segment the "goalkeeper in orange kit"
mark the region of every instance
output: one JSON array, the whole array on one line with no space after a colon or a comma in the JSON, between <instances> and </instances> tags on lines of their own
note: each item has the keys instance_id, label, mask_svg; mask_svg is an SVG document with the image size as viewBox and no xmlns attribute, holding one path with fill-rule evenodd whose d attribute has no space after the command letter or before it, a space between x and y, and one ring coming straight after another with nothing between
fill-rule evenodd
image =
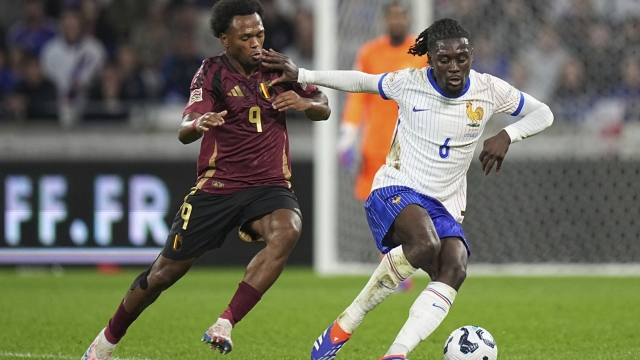
<instances>
[{"instance_id":1,"label":"goalkeeper in orange kit","mask_svg":"<svg viewBox=\"0 0 640 360\"><path fill-rule=\"evenodd\" d=\"M341 164L347 169L353 169L356 156L356 146L359 132L362 127L362 132L360 148L361 154L361 162L354 189L354 197L364 202L369 195L375 174L385 162L398 115L396 102L387 101L376 95L360 93L349 93L342 121L339 148ZM424 66L424 59L410 55L406 50L414 44L415 37L408 34L410 22L407 9L398 1L393 1L384 7L386 34L379 37L363 45L358 53L355 64L355 69L366 73L377 74L390 72L411 67L420 68ZM409 278L398 288L407 291L412 289L412 283Z\"/></svg>"}]
</instances>

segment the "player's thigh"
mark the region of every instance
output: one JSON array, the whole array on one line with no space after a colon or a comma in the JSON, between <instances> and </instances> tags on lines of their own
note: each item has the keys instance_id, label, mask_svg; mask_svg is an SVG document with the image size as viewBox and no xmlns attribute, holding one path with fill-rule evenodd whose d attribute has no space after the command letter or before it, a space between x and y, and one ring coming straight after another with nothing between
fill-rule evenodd
<instances>
[{"instance_id":1,"label":"player's thigh","mask_svg":"<svg viewBox=\"0 0 640 360\"><path fill-rule=\"evenodd\" d=\"M295 196L292 191L281 186L270 186L257 189L242 214L242 224L239 230L239 234L242 239L249 242L260 241L265 241L272 244L283 243L290 243L294 244L301 232L302 226L302 215L300 211L300 207Z\"/></svg>"},{"instance_id":2,"label":"player's thigh","mask_svg":"<svg viewBox=\"0 0 640 360\"><path fill-rule=\"evenodd\" d=\"M239 224L241 207L235 194L225 195L217 195L194 189L185 197L184 202L175 217L162 253L164 257L174 260L186 260L198 257L208 250L221 246L230 230Z\"/></svg>"},{"instance_id":3,"label":"player's thigh","mask_svg":"<svg viewBox=\"0 0 640 360\"><path fill-rule=\"evenodd\" d=\"M281 248L284 250L289 250L293 248L297 241L301 233L302 223L301 219L293 210L285 209L278 209L256 221L252 222L252 228L254 232L264 239L267 245Z\"/></svg>"},{"instance_id":4,"label":"player's thigh","mask_svg":"<svg viewBox=\"0 0 640 360\"><path fill-rule=\"evenodd\" d=\"M412 246L422 244L428 245L431 243L438 242L438 235L432 220L427 211L421 205L415 204L410 204L402 209L392 224L387 235L390 241L395 245Z\"/></svg>"},{"instance_id":5,"label":"player's thigh","mask_svg":"<svg viewBox=\"0 0 640 360\"><path fill-rule=\"evenodd\" d=\"M402 186L389 186L373 190L364 204L368 223L377 246L381 253L385 254L395 247L401 245L403 246L403 252L411 264L415 267L423 268L431 274L435 271L432 267L439 252L439 239L430 215L425 206L421 195L411 188Z\"/></svg>"},{"instance_id":6,"label":"player's thigh","mask_svg":"<svg viewBox=\"0 0 640 360\"><path fill-rule=\"evenodd\" d=\"M436 281L443 282L457 290L458 290L466 278L466 274L468 258L468 252L466 246L461 237L446 237L441 239L441 248L438 260L437 272L435 278Z\"/></svg>"}]
</instances>

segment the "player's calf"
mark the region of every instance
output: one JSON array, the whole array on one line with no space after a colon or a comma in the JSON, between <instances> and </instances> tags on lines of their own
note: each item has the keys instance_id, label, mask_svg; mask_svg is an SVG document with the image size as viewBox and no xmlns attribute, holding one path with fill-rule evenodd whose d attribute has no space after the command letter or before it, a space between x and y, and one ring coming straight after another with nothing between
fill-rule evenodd
<instances>
[{"instance_id":1,"label":"player's calf","mask_svg":"<svg viewBox=\"0 0 640 360\"><path fill-rule=\"evenodd\" d=\"M449 237L441 239L441 249L439 261L439 267L434 278L434 280L448 285L457 291L459 289L466 278L466 274L468 255L465 245L461 239L456 237Z\"/></svg>"}]
</instances>

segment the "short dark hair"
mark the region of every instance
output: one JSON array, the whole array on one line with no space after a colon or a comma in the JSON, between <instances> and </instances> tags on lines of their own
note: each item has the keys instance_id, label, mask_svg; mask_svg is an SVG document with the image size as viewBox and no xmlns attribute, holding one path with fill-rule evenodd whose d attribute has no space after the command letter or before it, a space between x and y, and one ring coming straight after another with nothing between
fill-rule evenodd
<instances>
[{"instance_id":1,"label":"short dark hair","mask_svg":"<svg viewBox=\"0 0 640 360\"><path fill-rule=\"evenodd\" d=\"M403 8L406 14L409 10L408 5L403 1L397 0L393 0L388 2L383 5L383 11L384 15L388 15L391 8L397 6Z\"/></svg>"},{"instance_id":2,"label":"short dark hair","mask_svg":"<svg viewBox=\"0 0 640 360\"><path fill-rule=\"evenodd\" d=\"M226 32L231 24L233 17L238 16L252 15L252 14L257 13L262 19L263 15L263 8L261 3L257 0L219 0L212 8L211 13L210 27L215 37L220 37L220 34Z\"/></svg>"},{"instance_id":3,"label":"short dark hair","mask_svg":"<svg viewBox=\"0 0 640 360\"><path fill-rule=\"evenodd\" d=\"M437 41L448 39L461 38L465 38L469 40L469 33L455 20L448 18L444 18L436 21L426 29L416 38L415 43L409 50L409 54L420 56L427 54L429 50L434 46Z\"/></svg>"}]
</instances>

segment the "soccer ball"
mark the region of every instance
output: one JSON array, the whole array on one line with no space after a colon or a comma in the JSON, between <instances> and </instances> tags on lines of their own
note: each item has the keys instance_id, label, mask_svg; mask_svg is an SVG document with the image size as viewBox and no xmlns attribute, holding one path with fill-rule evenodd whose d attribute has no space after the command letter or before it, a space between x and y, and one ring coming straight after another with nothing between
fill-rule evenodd
<instances>
[{"instance_id":1,"label":"soccer ball","mask_svg":"<svg viewBox=\"0 0 640 360\"><path fill-rule=\"evenodd\" d=\"M444 360L497 360L498 349L494 339L490 333L481 327L467 325L453 331L446 341L444 347Z\"/></svg>"}]
</instances>

